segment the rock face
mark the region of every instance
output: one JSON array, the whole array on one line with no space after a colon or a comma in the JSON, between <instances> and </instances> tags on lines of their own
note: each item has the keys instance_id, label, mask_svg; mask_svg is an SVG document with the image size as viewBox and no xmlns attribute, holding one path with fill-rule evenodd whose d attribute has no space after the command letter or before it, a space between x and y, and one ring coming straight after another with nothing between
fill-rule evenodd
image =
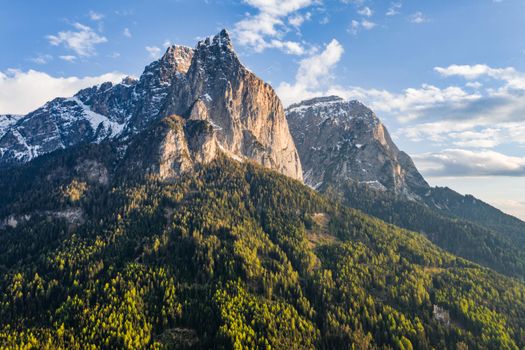
<instances>
[{"instance_id":1,"label":"rock face","mask_svg":"<svg viewBox=\"0 0 525 350\"><path fill-rule=\"evenodd\" d=\"M168 181L175 180L182 174L193 170L195 165L199 163L204 164L209 163L221 153L214 128L207 120L188 120L179 116L173 115L162 119L145 132L136 137L130 144L122 166L131 174L142 173L156 175L161 179Z\"/></svg>"},{"instance_id":2,"label":"rock face","mask_svg":"<svg viewBox=\"0 0 525 350\"><path fill-rule=\"evenodd\" d=\"M286 117L281 103L271 86L261 80L243 66L234 51L233 46L227 32L223 31L213 38L209 38L198 43L186 75L176 82L177 88L172 89L161 112L162 116L174 114L185 116L190 119L208 121L214 128L219 146L226 154L249 159L296 179L302 179L302 171L298 154L288 128Z\"/></svg>"},{"instance_id":3,"label":"rock face","mask_svg":"<svg viewBox=\"0 0 525 350\"><path fill-rule=\"evenodd\" d=\"M125 144L131 142L134 136L148 128L153 122L172 115L178 115L185 129L200 124L188 121L200 121L212 128L215 147L225 154L240 160L251 160L296 179L302 180L302 171L299 157L290 133L282 104L272 88L244 67L236 55L228 34L224 29L216 36L199 42L195 49L182 46L173 46L167 49L163 57L147 66L139 80L126 78L119 84L106 83L82 90L71 98L57 98L35 111L12 122L4 122L5 127L0 129L0 166L23 163L43 154L85 142L103 142L114 140ZM192 138L187 147L195 147L200 144ZM167 140L178 141L176 137Z\"/></svg>"},{"instance_id":4,"label":"rock face","mask_svg":"<svg viewBox=\"0 0 525 350\"><path fill-rule=\"evenodd\" d=\"M337 186L347 181L354 181L381 190L387 190L410 197L417 196L429 187L408 155L397 148L385 127L371 110L357 101L347 101L335 96L310 99L291 106L286 110L288 120L301 160L304 171L304 181L318 190L330 185Z\"/></svg>"}]
</instances>

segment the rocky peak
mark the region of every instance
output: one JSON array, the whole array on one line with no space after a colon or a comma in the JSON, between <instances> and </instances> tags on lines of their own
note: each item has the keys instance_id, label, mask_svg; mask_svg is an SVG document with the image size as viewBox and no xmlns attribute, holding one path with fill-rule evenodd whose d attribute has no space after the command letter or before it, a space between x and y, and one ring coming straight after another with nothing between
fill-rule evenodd
<instances>
[{"instance_id":1,"label":"rocky peak","mask_svg":"<svg viewBox=\"0 0 525 350\"><path fill-rule=\"evenodd\" d=\"M328 186L338 186L347 181L353 181L382 190L386 190L411 197L418 196L428 185L419 173L408 155L398 150L386 129L374 112L359 101L348 101L336 96L330 96L311 99L290 106L286 111L291 133L294 139L303 165L305 182L315 188L324 188Z\"/></svg>"},{"instance_id":2,"label":"rocky peak","mask_svg":"<svg viewBox=\"0 0 525 350\"><path fill-rule=\"evenodd\" d=\"M193 77L202 77L203 82L218 83L220 78L221 80L234 78L240 74L245 69L234 50L234 48L228 33L225 29L212 38L209 37L199 42L195 50L195 58L192 63L192 66L189 73Z\"/></svg>"},{"instance_id":3,"label":"rocky peak","mask_svg":"<svg viewBox=\"0 0 525 350\"><path fill-rule=\"evenodd\" d=\"M167 49L165 53L160 60L161 66L166 67L173 72L177 72L182 74L186 74L191 64L194 51L193 49L185 46L176 45L172 45Z\"/></svg>"},{"instance_id":4,"label":"rocky peak","mask_svg":"<svg viewBox=\"0 0 525 350\"><path fill-rule=\"evenodd\" d=\"M208 37L205 39L198 42L197 46L197 50L201 50L204 48L219 50L221 57L223 53L235 54L234 48L229 34L227 30L224 29L216 35L212 37Z\"/></svg>"},{"instance_id":5,"label":"rocky peak","mask_svg":"<svg viewBox=\"0 0 525 350\"><path fill-rule=\"evenodd\" d=\"M161 115L181 114L192 120L206 120L214 127L219 146L225 154L242 159L249 159L297 179L303 179L299 158L289 131L282 104L273 89L243 66L236 54L227 31L224 30L212 38L208 38L199 42L195 50L191 65L184 79L177 81L176 88L171 91Z\"/></svg>"}]
</instances>

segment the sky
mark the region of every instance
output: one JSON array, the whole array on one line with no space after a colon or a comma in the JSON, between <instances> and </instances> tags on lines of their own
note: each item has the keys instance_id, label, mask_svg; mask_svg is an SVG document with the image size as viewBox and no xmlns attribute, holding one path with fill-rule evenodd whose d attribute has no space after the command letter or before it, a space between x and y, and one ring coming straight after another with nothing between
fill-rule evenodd
<instances>
[{"instance_id":1,"label":"sky","mask_svg":"<svg viewBox=\"0 0 525 350\"><path fill-rule=\"evenodd\" d=\"M162 0L16 1L0 0L0 113L26 114L56 96L71 96L79 89L106 81L119 82L125 75L140 76L145 65L160 57L170 44L193 46L200 40L225 28L229 31L241 61L251 70L274 87L285 105L316 96L333 95L359 100L371 107L388 128L398 146L412 156L419 169L431 185L448 186L463 194L469 193L525 220L525 19L525 0L517 0Z\"/></svg>"}]
</instances>

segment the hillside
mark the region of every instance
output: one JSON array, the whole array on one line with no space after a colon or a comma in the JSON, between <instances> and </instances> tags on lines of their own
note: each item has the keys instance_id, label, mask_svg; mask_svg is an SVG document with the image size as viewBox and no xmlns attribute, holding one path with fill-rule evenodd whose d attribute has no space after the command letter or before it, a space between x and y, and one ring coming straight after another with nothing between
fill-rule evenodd
<instances>
[{"instance_id":1,"label":"hillside","mask_svg":"<svg viewBox=\"0 0 525 350\"><path fill-rule=\"evenodd\" d=\"M203 348L328 349L341 348L372 349L517 349L525 347L525 285L445 252L427 240L423 235L400 229L329 200L298 182L252 163L240 163L222 156L175 181L163 181L154 173L128 172L115 146L105 143L74 147L43 156L28 164L0 173L1 213L4 225L0 233L0 348L145 348L196 349Z\"/></svg>"},{"instance_id":2,"label":"hillside","mask_svg":"<svg viewBox=\"0 0 525 350\"><path fill-rule=\"evenodd\" d=\"M378 191L373 188L358 185L354 182L349 181L340 187L326 189L327 193L335 197L340 197L345 204L392 224L421 233L438 246L452 253L491 268L504 274L517 277L523 280L525 275L525 252L522 247L518 234L513 236L509 234L495 221L490 222L490 216L483 220L478 220L460 215L456 215L450 211L438 210L435 206L400 198L389 192ZM468 203L463 202L458 208L467 208ZM505 215L500 212L496 214L496 219ZM490 207L492 211L498 211L494 208Z\"/></svg>"}]
</instances>

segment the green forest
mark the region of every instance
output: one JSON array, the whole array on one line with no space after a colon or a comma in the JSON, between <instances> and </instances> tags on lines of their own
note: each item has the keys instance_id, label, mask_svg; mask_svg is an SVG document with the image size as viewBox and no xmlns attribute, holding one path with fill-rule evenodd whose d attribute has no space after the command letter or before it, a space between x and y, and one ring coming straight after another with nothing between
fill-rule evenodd
<instances>
[{"instance_id":1,"label":"green forest","mask_svg":"<svg viewBox=\"0 0 525 350\"><path fill-rule=\"evenodd\" d=\"M219 159L169 184L151 175L131 174L118 166L116 151L109 144L84 146L43 156L30 164L0 172L0 247L0 349L431 349L523 349L525 345L525 286L521 281L452 254L435 245L425 235L398 228L317 193L298 182L250 163ZM107 182L94 175L93 169L110 169ZM515 267L520 274L522 265L506 265L505 255L493 263Z\"/></svg>"},{"instance_id":2,"label":"green forest","mask_svg":"<svg viewBox=\"0 0 525 350\"><path fill-rule=\"evenodd\" d=\"M339 189L331 188L326 188L326 194L333 197L341 197L342 202L351 207L395 225L424 234L427 238L440 247L452 253L493 269L503 274L516 277L523 281L525 277L525 225L519 220L503 214L487 205L482 206L482 213L476 213L476 206L471 205L458 194L451 196L452 190L433 188L430 200L446 203L447 210L442 210L414 201L401 198L392 193L377 191L358 184L354 182L346 182ZM455 216L461 210L461 216ZM502 217L506 220L501 222Z\"/></svg>"}]
</instances>

